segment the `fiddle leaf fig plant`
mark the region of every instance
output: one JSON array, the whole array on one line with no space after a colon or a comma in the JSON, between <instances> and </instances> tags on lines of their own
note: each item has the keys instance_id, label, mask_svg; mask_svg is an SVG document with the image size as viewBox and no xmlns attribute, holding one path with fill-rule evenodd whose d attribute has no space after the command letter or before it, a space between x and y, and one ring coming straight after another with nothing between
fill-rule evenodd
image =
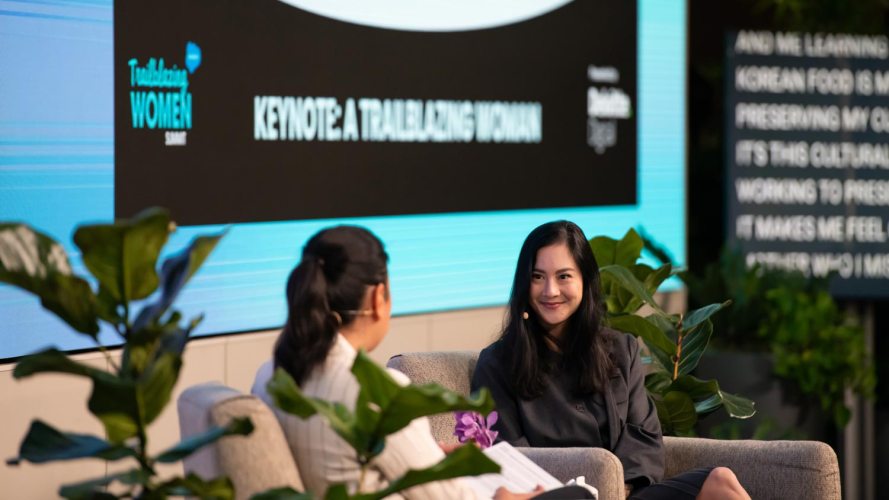
<instances>
[{"instance_id":1,"label":"fiddle leaf fig plant","mask_svg":"<svg viewBox=\"0 0 889 500\"><path fill-rule=\"evenodd\" d=\"M107 461L130 460L135 466L122 472L62 487L58 494L68 499L165 498L170 495L189 495L205 498L234 498L231 482L225 478L208 481L194 475L163 480L157 479L156 464L175 462L223 436L249 434L252 430L250 419L235 419L225 427L213 428L157 454L149 453L147 430L169 402L182 366L182 354L191 331L200 323L200 316L184 322L181 313L172 309L175 299L220 240L223 234L197 237L180 252L166 258L158 270L158 259L174 225L167 210L151 208L128 220L79 227L73 235L84 265L93 276L89 279L76 276L62 244L24 224L0 223L0 281L37 295L42 305L69 325L74 331L90 338L105 356L109 371L76 361L53 347L21 358L12 374L17 380L42 373L62 373L89 379L93 383L87 409L104 425L104 437L64 432L39 419L33 421L21 444L18 456L7 461L13 466L23 461L35 463L96 457ZM120 360L116 362L99 339L101 323L107 324L122 344ZM114 482L122 486L120 497L105 490ZM141 301L139 311L134 310L134 302Z\"/></svg>"},{"instance_id":2,"label":"fiddle leaf fig plant","mask_svg":"<svg viewBox=\"0 0 889 500\"><path fill-rule=\"evenodd\" d=\"M280 409L304 419L317 414L326 419L334 431L354 449L361 469L360 477L364 478L371 461L384 450L386 437L403 429L414 419L430 415L461 410L474 411L486 415L494 409L493 399L487 389L482 389L478 394L468 398L446 389L437 384L412 385L402 386L360 350L351 369L360 386L354 411L349 410L345 405L305 396L290 375L279 367L267 386L268 393ZM464 476L500 472L500 466L487 457L480 449L472 444L467 444L450 453L439 463L421 470L412 470L379 491L367 492L360 480L356 493L349 495L344 484L331 486L324 494L324 499L377 500L421 484ZM289 488L283 488L255 495L252 500L291 500L316 498L310 493L299 493Z\"/></svg>"},{"instance_id":3,"label":"fiddle leaf fig plant","mask_svg":"<svg viewBox=\"0 0 889 500\"><path fill-rule=\"evenodd\" d=\"M614 329L632 334L643 341L651 356L645 358L650 370L646 377L646 387L654 401L664 433L675 435L693 435L698 418L722 408L733 418L747 418L755 414L754 403L746 398L722 391L717 381L700 379L692 375L713 334L712 316L729 305L729 301L711 304L680 315L666 313L655 300L654 295L660 285L678 272L669 262L655 268L639 261L645 243L635 230L631 229L619 240L604 236L592 237L590 244L600 268L601 283L606 307L606 323ZM646 316L639 315L644 305L649 311Z\"/></svg>"}]
</instances>

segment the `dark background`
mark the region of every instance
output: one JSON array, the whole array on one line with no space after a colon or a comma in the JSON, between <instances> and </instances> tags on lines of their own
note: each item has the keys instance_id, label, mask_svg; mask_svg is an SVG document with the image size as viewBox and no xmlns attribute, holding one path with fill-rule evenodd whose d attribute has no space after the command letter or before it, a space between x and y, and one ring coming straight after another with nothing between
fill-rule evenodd
<instances>
[{"instance_id":1,"label":"dark background","mask_svg":"<svg viewBox=\"0 0 889 500\"><path fill-rule=\"evenodd\" d=\"M727 31L754 30L883 34L889 32L889 7L881 0L731 0L724 2L689 0L688 135L688 261L691 272L701 275L710 263L717 262L726 239L726 181L724 136L726 114L724 95L725 36ZM889 485L882 479L889 476L889 382L889 339L885 334L889 328L889 305L886 300L871 301L875 314L875 343L873 352L877 373L877 383L874 413L876 434L876 498L889 498ZM843 445L840 441L838 449L842 471Z\"/></svg>"},{"instance_id":2,"label":"dark background","mask_svg":"<svg viewBox=\"0 0 889 500\"><path fill-rule=\"evenodd\" d=\"M574 2L541 17L501 28L449 33L395 31L360 26L320 17L275 1L116 2L115 8L115 215L130 216L145 206L160 205L170 208L184 225L399 214L478 211L551 207L635 204L637 190L636 101L636 2ZM355 97L541 102L543 106L543 140L540 144L409 143L253 141L254 95L300 96ZM165 147L163 131L131 128L128 60L135 56L143 66L150 57L164 57L167 65L184 64L185 42L194 41L202 48L202 64L190 78L194 120L185 147ZM587 143L587 66L614 66L621 72L619 86L631 97L634 118L618 121L618 143L599 156Z\"/></svg>"}]
</instances>

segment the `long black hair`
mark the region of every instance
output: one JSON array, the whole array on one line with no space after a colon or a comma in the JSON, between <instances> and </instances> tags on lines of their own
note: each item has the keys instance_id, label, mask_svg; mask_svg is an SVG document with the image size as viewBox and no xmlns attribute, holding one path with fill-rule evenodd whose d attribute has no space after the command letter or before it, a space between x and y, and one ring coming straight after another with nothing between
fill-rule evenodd
<instances>
[{"instance_id":1,"label":"long black hair","mask_svg":"<svg viewBox=\"0 0 889 500\"><path fill-rule=\"evenodd\" d=\"M545 360L551 358L549 349L544 342L545 330L530 305L530 285L538 251L544 247L556 244L566 244L583 279L583 294L577 311L570 317L560 340L563 368L576 376L575 391L579 394L587 394L602 390L613 370L613 363L609 354L608 338L602 332L602 322L604 313L598 265L583 231L574 223L567 221L553 221L535 228L524 241L518 259L508 309L500 342L517 394L526 400L541 395L551 367Z\"/></svg>"},{"instance_id":2,"label":"long black hair","mask_svg":"<svg viewBox=\"0 0 889 500\"><path fill-rule=\"evenodd\" d=\"M366 229L355 226L336 226L319 232L309 239L303 250L301 261L291 273L287 282L288 319L274 347L274 365L284 369L301 385L314 367L323 362L334 343L339 329L352 323L360 312L367 287L387 282L387 255L380 240Z\"/></svg>"}]
</instances>

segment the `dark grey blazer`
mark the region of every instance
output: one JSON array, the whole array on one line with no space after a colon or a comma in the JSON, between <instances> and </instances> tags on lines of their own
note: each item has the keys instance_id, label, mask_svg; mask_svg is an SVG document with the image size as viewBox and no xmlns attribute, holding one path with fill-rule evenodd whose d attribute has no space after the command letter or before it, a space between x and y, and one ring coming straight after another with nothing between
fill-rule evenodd
<instances>
[{"instance_id":1,"label":"dark grey blazer","mask_svg":"<svg viewBox=\"0 0 889 500\"><path fill-rule=\"evenodd\" d=\"M524 400L516 396L512 377L506 366L501 344L497 341L483 350L480 354L472 381L472 391L487 386L494 397L499 418L494 428L499 432L498 438L517 446L548 447L603 447L613 452L623 463L625 481L640 488L663 480L664 468L664 453L661 429L656 410L644 386L645 371L641 361L637 341L630 335L606 329L603 333L609 337L616 373L609 379L608 390L603 393L579 397L573 394L574 384L570 374L558 369L550 374L549 381L542 395L531 400Z\"/></svg>"}]
</instances>

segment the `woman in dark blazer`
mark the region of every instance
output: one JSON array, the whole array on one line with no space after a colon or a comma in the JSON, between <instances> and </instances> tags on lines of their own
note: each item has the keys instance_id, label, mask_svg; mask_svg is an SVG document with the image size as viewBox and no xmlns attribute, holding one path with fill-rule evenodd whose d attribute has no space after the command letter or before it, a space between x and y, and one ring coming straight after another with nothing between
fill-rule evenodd
<instances>
[{"instance_id":1,"label":"woman in dark blazer","mask_svg":"<svg viewBox=\"0 0 889 500\"><path fill-rule=\"evenodd\" d=\"M599 269L586 238L578 226L565 220L540 225L526 238L519 255L505 326L500 339L481 352L472 382L472 390L488 386L496 401L499 418L495 427L501 439L518 446L555 447L603 447L613 452L622 461L629 499L750 499L731 470L723 467L696 469L663 481L664 454L661 430L655 407L644 386L644 371L635 337L602 327L605 309L600 289Z\"/></svg>"}]
</instances>

